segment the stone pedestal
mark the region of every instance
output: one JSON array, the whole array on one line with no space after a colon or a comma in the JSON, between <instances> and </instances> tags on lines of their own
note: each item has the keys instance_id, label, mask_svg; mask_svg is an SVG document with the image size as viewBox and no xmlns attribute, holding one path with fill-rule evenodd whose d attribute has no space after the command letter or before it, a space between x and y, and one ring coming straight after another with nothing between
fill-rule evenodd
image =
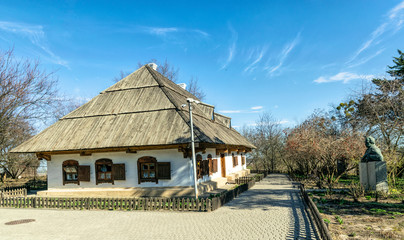
<instances>
[{"instance_id":1,"label":"stone pedestal","mask_svg":"<svg viewBox=\"0 0 404 240\"><path fill-rule=\"evenodd\" d=\"M361 162L359 166L360 176L360 183L364 186L365 190L381 191L387 193L388 191L387 175L387 171L386 162L382 161L378 161L374 162L366 162L368 163Z\"/></svg>"}]
</instances>

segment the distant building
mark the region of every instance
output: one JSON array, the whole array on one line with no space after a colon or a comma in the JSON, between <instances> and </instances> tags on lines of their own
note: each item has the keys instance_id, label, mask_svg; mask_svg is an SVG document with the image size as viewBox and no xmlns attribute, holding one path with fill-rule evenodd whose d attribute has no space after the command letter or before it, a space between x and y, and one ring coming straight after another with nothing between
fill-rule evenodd
<instances>
[{"instance_id":1,"label":"distant building","mask_svg":"<svg viewBox=\"0 0 404 240\"><path fill-rule=\"evenodd\" d=\"M62 118L57 122L11 151L17 153L35 153L39 158L47 160L48 174L48 191L41 192L42 195L67 196L85 195L90 196L172 196L193 194L193 171L191 158L189 114L188 107L181 107L187 103L187 98L197 98L159 73L150 66L147 64L102 92L87 103ZM255 147L231 127L231 118L215 113L213 106L201 103L193 106L194 126L197 158L198 180L202 185L199 191L205 191L202 187L224 184L228 176L246 175L245 153Z\"/></svg>"}]
</instances>

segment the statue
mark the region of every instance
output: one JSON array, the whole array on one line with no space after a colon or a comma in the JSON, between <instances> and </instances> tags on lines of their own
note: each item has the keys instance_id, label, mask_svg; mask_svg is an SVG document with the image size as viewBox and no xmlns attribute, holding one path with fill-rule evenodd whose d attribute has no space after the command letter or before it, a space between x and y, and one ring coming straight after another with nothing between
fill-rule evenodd
<instances>
[{"instance_id":1,"label":"statue","mask_svg":"<svg viewBox=\"0 0 404 240\"><path fill-rule=\"evenodd\" d=\"M361 162L365 162L383 161L383 157L381 151L375 144L375 139L371 136L367 137L366 136L365 143L367 149L364 155L361 160Z\"/></svg>"},{"instance_id":2,"label":"statue","mask_svg":"<svg viewBox=\"0 0 404 240\"><path fill-rule=\"evenodd\" d=\"M366 137L365 142L367 149L359 164L360 178L360 183L364 186L366 190L381 191L386 193L388 192L387 173L387 167L380 150L375 144L375 139L372 136Z\"/></svg>"}]
</instances>

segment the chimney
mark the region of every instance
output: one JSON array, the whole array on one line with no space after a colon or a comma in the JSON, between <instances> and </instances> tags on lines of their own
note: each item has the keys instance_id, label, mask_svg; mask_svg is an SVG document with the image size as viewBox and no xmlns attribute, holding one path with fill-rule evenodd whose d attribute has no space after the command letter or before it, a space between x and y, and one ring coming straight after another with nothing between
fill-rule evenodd
<instances>
[{"instance_id":1,"label":"chimney","mask_svg":"<svg viewBox=\"0 0 404 240\"><path fill-rule=\"evenodd\" d=\"M153 69L153 70L157 70L157 66L158 68L157 64L153 63L148 63L147 65Z\"/></svg>"},{"instance_id":2,"label":"chimney","mask_svg":"<svg viewBox=\"0 0 404 240\"><path fill-rule=\"evenodd\" d=\"M179 86L185 90L186 90L186 84L184 83L178 83L180 84L176 84Z\"/></svg>"}]
</instances>

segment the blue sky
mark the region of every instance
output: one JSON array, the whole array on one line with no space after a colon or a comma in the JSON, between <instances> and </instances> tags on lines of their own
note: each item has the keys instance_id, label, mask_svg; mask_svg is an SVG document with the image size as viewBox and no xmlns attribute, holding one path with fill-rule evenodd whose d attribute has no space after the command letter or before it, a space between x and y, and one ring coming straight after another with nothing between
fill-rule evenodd
<instances>
[{"instance_id":1,"label":"blue sky","mask_svg":"<svg viewBox=\"0 0 404 240\"><path fill-rule=\"evenodd\" d=\"M144 62L153 58L169 62L180 69L179 82L188 82L191 77L198 77L200 85L207 95L205 102L216 106L216 112L232 117L232 126L253 125L263 111L271 112L273 116L286 126L291 126L303 120L317 108L326 108L343 100L354 90L373 77L385 77L386 66L392 64L392 57L397 55L397 49L404 50L404 1L375 1L371 0L355 1L253 1L201 1L194 3L187 1L75 1L12 1L2 0L0 4L0 49L4 50L14 47L16 56L37 59L49 71L55 71L59 79L59 89L68 96L79 99L90 99L113 83L112 79L122 71L136 71L138 62Z\"/></svg>"}]
</instances>

